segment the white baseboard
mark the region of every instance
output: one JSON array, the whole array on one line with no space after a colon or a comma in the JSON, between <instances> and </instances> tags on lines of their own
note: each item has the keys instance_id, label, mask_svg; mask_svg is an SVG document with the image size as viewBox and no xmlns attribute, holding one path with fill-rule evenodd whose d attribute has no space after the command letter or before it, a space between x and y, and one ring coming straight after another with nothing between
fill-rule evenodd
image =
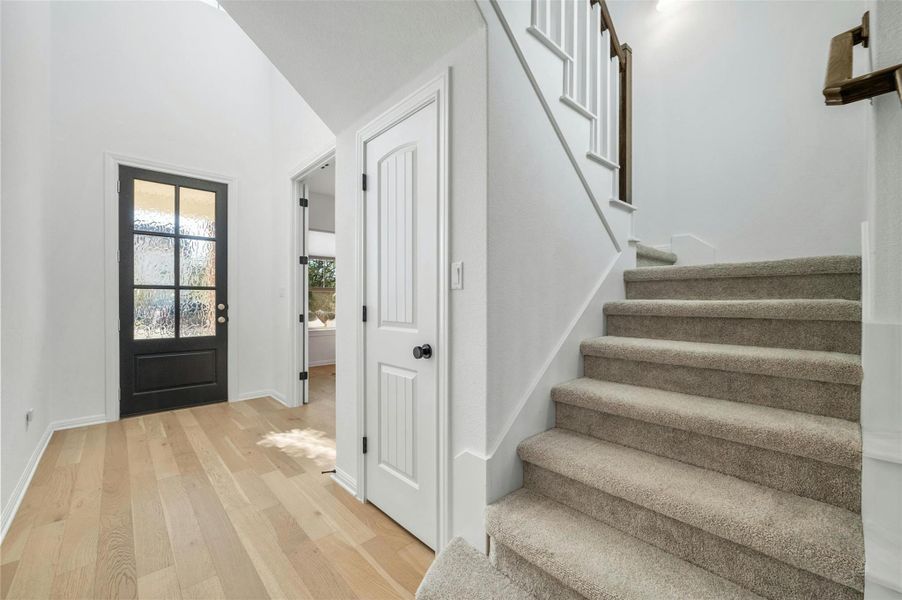
<instances>
[{"instance_id":1,"label":"white baseboard","mask_svg":"<svg viewBox=\"0 0 902 600\"><path fill-rule=\"evenodd\" d=\"M284 394L276 390L270 389L265 389L249 392L244 392L237 397L229 400L231 402L242 401L264 397L271 397L286 406L288 406L287 400Z\"/></svg>"},{"instance_id":2,"label":"white baseboard","mask_svg":"<svg viewBox=\"0 0 902 600\"><path fill-rule=\"evenodd\" d=\"M357 490L356 481L352 478L344 471L336 466L334 475L332 473L332 480L344 489L355 498L357 497Z\"/></svg>"},{"instance_id":3,"label":"white baseboard","mask_svg":"<svg viewBox=\"0 0 902 600\"><path fill-rule=\"evenodd\" d=\"M676 266L683 266L707 264L712 264L716 262L716 250L714 246L694 235L690 234L678 234L672 236L669 250L678 256Z\"/></svg>"},{"instance_id":4,"label":"white baseboard","mask_svg":"<svg viewBox=\"0 0 902 600\"><path fill-rule=\"evenodd\" d=\"M308 364L309 367L315 367L322 366L335 365L336 363L334 357L333 359L329 359L321 361L310 361Z\"/></svg>"},{"instance_id":5,"label":"white baseboard","mask_svg":"<svg viewBox=\"0 0 902 600\"><path fill-rule=\"evenodd\" d=\"M54 432L72 428L97 424L106 422L106 415L95 415L78 418L51 422L46 428L28 462L24 471L19 479L7 504L3 509L0 519L0 543L4 539L36 471L38 465Z\"/></svg>"}]
</instances>

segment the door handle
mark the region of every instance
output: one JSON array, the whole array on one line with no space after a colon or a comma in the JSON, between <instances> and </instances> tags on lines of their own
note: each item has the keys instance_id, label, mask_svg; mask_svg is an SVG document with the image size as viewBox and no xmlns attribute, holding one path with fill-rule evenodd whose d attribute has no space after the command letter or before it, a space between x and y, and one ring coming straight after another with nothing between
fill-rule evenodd
<instances>
[{"instance_id":1,"label":"door handle","mask_svg":"<svg viewBox=\"0 0 902 600\"><path fill-rule=\"evenodd\" d=\"M421 346L415 346L413 349L413 355L415 359L427 359L431 358L432 354L432 347L428 344L424 344Z\"/></svg>"}]
</instances>

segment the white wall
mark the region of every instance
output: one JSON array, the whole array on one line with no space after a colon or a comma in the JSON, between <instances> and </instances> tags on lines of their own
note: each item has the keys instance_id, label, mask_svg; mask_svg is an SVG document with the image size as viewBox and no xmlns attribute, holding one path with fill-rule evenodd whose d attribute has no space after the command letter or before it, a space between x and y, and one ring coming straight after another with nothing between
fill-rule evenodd
<instances>
[{"instance_id":1,"label":"white wall","mask_svg":"<svg viewBox=\"0 0 902 600\"><path fill-rule=\"evenodd\" d=\"M315 230L331 232L335 232L335 199L333 195L311 192L309 195L309 228Z\"/></svg>"},{"instance_id":2,"label":"white wall","mask_svg":"<svg viewBox=\"0 0 902 600\"><path fill-rule=\"evenodd\" d=\"M869 110L870 158L871 182L867 210L865 259L863 364L865 377L862 393L863 464L863 495L862 510L866 548L866 596L867 600L902 599L902 443L902 105L897 94L885 94L874 99L872 107L862 103ZM871 4L871 50L874 70L902 63L902 2L879 0Z\"/></svg>"},{"instance_id":3,"label":"white wall","mask_svg":"<svg viewBox=\"0 0 902 600\"><path fill-rule=\"evenodd\" d=\"M374 106L337 135L336 156L336 225L337 319L339 323L355 324L359 318L356 290L356 260L357 196L361 173L356 163L356 132L406 96L450 67L450 261L464 261L464 289L450 292L450 326L452 342L450 361L450 393L452 441L452 456L457 457L466 451L483 452L485 441L486 353L486 86L485 29L478 28L468 38L416 78L399 87L391 98ZM356 405L357 357L356 327L341 327L337 327L336 399L337 421L337 467L349 481L356 482L359 445ZM485 481L478 464L455 462L452 487L466 493L466 499L479 505L474 526L472 511L453 519L452 532L463 533L482 526ZM469 535L470 543L481 544L478 536Z\"/></svg>"},{"instance_id":4,"label":"white wall","mask_svg":"<svg viewBox=\"0 0 902 600\"><path fill-rule=\"evenodd\" d=\"M866 169L865 103L841 107L825 107L822 92L830 38L857 25L868 5L863 1L679 2L672 13L657 13L653 1L612 0L609 5L620 39L632 46L634 62L634 197L638 212L637 235L648 245L667 245L674 234L694 234L716 247L717 262L838 254L860 254L859 224L864 215L864 185Z\"/></svg>"},{"instance_id":5,"label":"white wall","mask_svg":"<svg viewBox=\"0 0 902 600\"><path fill-rule=\"evenodd\" d=\"M232 398L264 391L286 393L290 378L280 357L288 355L287 311L288 229L292 205L290 177L298 163L333 143L332 134L227 14L200 2L168 3L65 2L49 4L4 2L3 9L3 119L4 123L3 182L3 346L20 346L23 351L3 356L3 501L5 505L39 432L23 433L22 407L35 404L37 430L50 421L63 421L104 414L104 218L103 164L105 151L231 176L237 181L229 193L238 199L238 213L229 217L239 224L237 244L229 258L238 264L238 317L230 326L239 350L239 389L229 391Z\"/></svg>"},{"instance_id":6,"label":"white wall","mask_svg":"<svg viewBox=\"0 0 902 600\"><path fill-rule=\"evenodd\" d=\"M2 101L2 191L2 294L2 345L6 351L2 355L2 382L0 412L2 423L2 464L0 470L0 498L2 502L4 532L11 513L10 498L29 462L36 460L35 452L51 420L49 408L51 401L48 373L53 372L49 354L52 337L48 324L52 308L49 277L51 259L45 224L48 198L52 197L48 177L51 128L48 118L51 97L50 74L50 10L48 5L29 6L23 3L3 3L2 8ZM34 408L35 420L25 428L25 411Z\"/></svg>"}]
</instances>

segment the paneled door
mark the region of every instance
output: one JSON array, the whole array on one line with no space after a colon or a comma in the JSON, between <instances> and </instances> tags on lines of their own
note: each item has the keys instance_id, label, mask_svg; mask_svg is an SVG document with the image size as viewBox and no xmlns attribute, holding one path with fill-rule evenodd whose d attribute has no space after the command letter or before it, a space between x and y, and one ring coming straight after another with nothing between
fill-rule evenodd
<instances>
[{"instance_id":1,"label":"paneled door","mask_svg":"<svg viewBox=\"0 0 902 600\"><path fill-rule=\"evenodd\" d=\"M124 416L227 400L228 328L227 271L227 184L121 166L119 172L119 301L120 323L120 414Z\"/></svg>"},{"instance_id":2,"label":"paneled door","mask_svg":"<svg viewBox=\"0 0 902 600\"><path fill-rule=\"evenodd\" d=\"M438 321L438 106L434 101L365 143L366 177L366 321L365 325L366 411L366 498L433 549L437 541L437 355L444 350L436 346Z\"/></svg>"}]
</instances>

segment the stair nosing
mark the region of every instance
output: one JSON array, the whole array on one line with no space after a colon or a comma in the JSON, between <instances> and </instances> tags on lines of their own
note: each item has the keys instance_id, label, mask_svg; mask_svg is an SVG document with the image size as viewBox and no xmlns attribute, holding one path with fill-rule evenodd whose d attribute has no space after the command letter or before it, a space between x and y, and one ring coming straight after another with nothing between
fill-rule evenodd
<instances>
[{"instance_id":1,"label":"stair nosing","mask_svg":"<svg viewBox=\"0 0 902 600\"><path fill-rule=\"evenodd\" d=\"M496 542L505 546L567 587L587 597L594 597L595 586L590 578L592 574L603 577L614 567L617 573L623 574L626 566L615 563L626 558L633 565L644 561L655 568L647 572L642 582L657 587L659 594L672 590L673 583L661 579L665 568L669 575L684 575L675 580L684 585L683 593L691 593L685 573L692 577L693 581L706 587L723 586L739 597L751 600L761 597L739 585L565 505L534 491L522 488L488 506L486 517L486 531ZM579 557L603 555L611 559L603 570L593 570L587 563L577 563L575 570L573 562L566 563L558 557L574 548L574 536L566 536L566 540L548 539L537 541L511 532L508 521L528 511L531 524L530 531L536 529L535 522L542 521L546 529L556 533L562 530L551 520L563 518L562 527L575 526L577 530L593 532L591 539L605 541L621 550L616 553L583 550ZM605 589L607 593L619 599L629 597L613 589Z\"/></svg>"},{"instance_id":2,"label":"stair nosing","mask_svg":"<svg viewBox=\"0 0 902 600\"><path fill-rule=\"evenodd\" d=\"M636 244L636 249L637 257L641 257L664 262L676 263L678 259L677 255L675 253L662 250L642 244Z\"/></svg>"},{"instance_id":3,"label":"stair nosing","mask_svg":"<svg viewBox=\"0 0 902 600\"><path fill-rule=\"evenodd\" d=\"M689 432L860 471L861 467L861 437L859 425L843 419L805 413L778 408L731 401L584 377L555 386L552 390L552 400L586 409ZM754 418L768 415L781 416L777 424L791 424L808 429L809 435L801 437L797 429L760 426L774 422ZM842 440L840 436L828 436L831 427L838 432L851 433L850 439ZM705 409L690 412L686 409L694 406ZM642 396L655 401L638 403Z\"/></svg>"},{"instance_id":4,"label":"stair nosing","mask_svg":"<svg viewBox=\"0 0 902 600\"><path fill-rule=\"evenodd\" d=\"M610 336L603 336L582 341L580 348L582 355L724 371L755 374L794 379L801 379L859 386L862 379L861 359L858 355L834 352L682 341Z\"/></svg>"},{"instance_id":5,"label":"stair nosing","mask_svg":"<svg viewBox=\"0 0 902 600\"><path fill-rule=\"evenodd\" d=\"M860 257L856 256L838 255L832 256L787 259L768 261L721 263L705 265L644 267L624 271L624 280L628 282L734 278L800 276L834 274L860 274Z\"/></svg>"},{"instance_id":6,"label":"stair nosing","mask_svg":"<svg viewBox=\"0 0 902 600\"><path fill-rule=\"evenodd\" d=\"M522 460L724 539L753 549L775 559L860 591L863 584L863 543L860 517L848 510L656 455L565 430L555 428L527 439L518 446L518 455ZM745 515L763 507L769 507L766 521L751 520ZM749 534L763 529L767 534L759 537ZM850 549L857 552L851 563L848 559ZM833 539L827 533L827 525L831 526ZM827 520L815 519L826 514Z\"/></svg>"},{"instance_id":7,"label":"stair nosing","mask_svg":"<svg viewBox=\"0 0 902 600\"><path fill-rule=\"evenodd\" d=\"M688 318L783 320L855 322L861 322L861 303L857 301L837 299L801 299L685 300L653 299L629 299L606 303L603 309L604 315Z\"/></svg>"}]
</instances>

